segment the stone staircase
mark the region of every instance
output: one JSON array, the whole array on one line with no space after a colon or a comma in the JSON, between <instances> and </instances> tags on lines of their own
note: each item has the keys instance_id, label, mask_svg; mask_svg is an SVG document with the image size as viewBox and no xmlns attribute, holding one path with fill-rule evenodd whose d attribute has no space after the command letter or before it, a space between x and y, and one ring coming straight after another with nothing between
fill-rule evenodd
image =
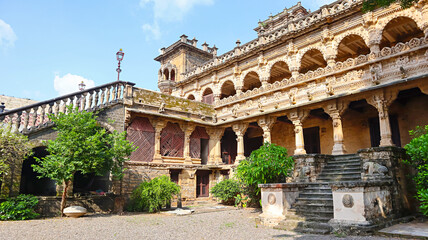
<instances>
[{"instance_id":1,"label":"stone staircase","mask_svg":"<svg viewBox=\"0 0 428 240\"><path fill-rule=\"evenodd\" d=\"M339 156L334 156L332 160L328 161L319 175L316 182L308 183L308 185L299 195L296 201L288 211L286 215L286 220L282 221L276 228L290 230L307 233L320 234L328 234L332 229L328 223L334 216L332 191L329 185L331 182L356 181L361 180L361 161L358 155L341 155Z\"/></svg>"}]
</instances>

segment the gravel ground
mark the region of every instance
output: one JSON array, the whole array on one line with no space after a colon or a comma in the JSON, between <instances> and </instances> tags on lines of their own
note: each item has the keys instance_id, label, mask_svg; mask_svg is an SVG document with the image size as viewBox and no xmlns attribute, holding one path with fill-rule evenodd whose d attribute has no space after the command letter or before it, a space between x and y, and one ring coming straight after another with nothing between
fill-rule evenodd
<instances>
[{"instance_id":1,"label":"gravel ground","mask_svg":"<svg viewBox=\"0 0 428 240\"><path fill-rule=\"evenodd\" d=\"M196 211L194 214L185 216L172 216L164 214L129 214L120 216L116 215L91 215L76 219L70 218L56 218L26 221L4 222L0 222L0 239L79 239L184 239L188 240L199 239L219 240L234 239L330 239L345 239L336 237L333 235L328 236L312 235L302 235L285 231L267 228L256 224L255 219L260 213L252 209L237 210L231 209L227 209L222 211L208 212L203 213ZM347 237L346 239L388 239L379 237Z\"/></svg>"}]
</instances>

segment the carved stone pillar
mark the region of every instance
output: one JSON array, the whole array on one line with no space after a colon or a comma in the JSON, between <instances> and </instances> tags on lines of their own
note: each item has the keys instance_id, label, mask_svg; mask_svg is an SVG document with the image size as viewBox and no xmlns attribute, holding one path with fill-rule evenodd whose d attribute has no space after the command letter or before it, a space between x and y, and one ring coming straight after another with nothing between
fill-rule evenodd
<instances>
[{"instance_id":1,"label":"carved stone pillar","mask_svg":"<svg viewBox=\"0 0 428 240\"><path fill-rule=\"evenodd\" d=\"M216 102L220 101L220 94L214 94L214 102Z\"/></svg>"},{"instance_id":2,"label":"carved stone pillar","mask_svg":"<svg viewBox=\"0 0 428 240\"><path fill-rule=\"evenodd\" d=\"M237 84L235 88L236 92L236 95L238 95L242 94L242 90L243 86L238 85Z\"/></svg>"},{"instance_id":3,"label":"carved stone pillar","mask_svg":"<svg viewBox=\"0 0 428 240\"><path fill-rule=\"evenodd\" d=\"M368 30L369 38L368 46L370 49L371 53L375 53L377 55L380 51L380 43L382 35L376 28L377 18L373 13L374 12L369 12L367 13L362 15L363 21L363 26Z\"/></svg>"},{"instance_id":4,"label":"carved stone pillar","mask_svg":"<svg viewBox=\"0 0 428 240\"><path fill-rule=\"evenodd\" d=\"M302 123L306 117L307 117L309 112L308 111L300 110L295 110L295 111L289 113L289 118L292 122L295 127L294 132L295 130L295 138L296 148L294 153L295 155L299 155L306 154L306 151L304 147L304 143L303 128Z\"/></svg>"},{"instance_id":5,"label":"carved stone pillar","mask_svg":"<svg viewBox=\"0 0 428 240\"><path fill-rule=\"evenodd\" d=\"M161 133L162 129L166 126L167 122L163 121L151 121L152 124L155 129L155 141L154 152L153 162L155 162L159 163L163 162L162 157L160 151L161 146L160 145Z\"/></svg>"},{"instance_id":6,"label":"carved stone pillar","mask_svg":"<svg viewBox=\"0 0 428 240\"><path fill-rule=\"evenodd\" d=\"M181 127L183 129L185 134L184 145L184 149L183 153L185 160L185 164L192 164L192 162L190 154L190 137L194 130L196 126L194 125L185 125Z\"/></svg>"},{"instance_id":7,"label":"carved stone pillar","mask_svg":"<svg viewBox=\"0 0 428 240\"><path fill-rule=\"evenodd\" d=\"M370 97L366 99L369 104L373 106L378 110L380 129L381 140L380 143L380 147L389 146L393 146L392 138L392 134L390 125L388 109L390 105L395 99L398 93L399 92L390 92L380 91L374 94Z\"/></svg>"},{"instance_id":8,"label":"carved stone pillar","mask_svg":"<svg viewBox=\"0 0 428 240\"><path fill-rule=\"evenodd\" d=\"M289 68L291 72L291 74L293 78L297 78L299 75L299 67L297 66L290 66Z\"/></svg>"},{"instance_id":9,"label":"carved stone pillar","mask_svg":"<svg viewBox=\"0 0 428 240\"><path fill-rule=\"evenodd\" d=\"M276 117L265 116L259 119L258 120L258 125L262 128L264 133L263 134L264 142L268 142L271 143L271 130L276 121Z\"/></svg>"},{"instance_id":10,"label":"carved stone pillar","mask_svg":"<svg viewBox=\"0 0 428 240\"><path fill-rule=\"evenodd\" d=\"M342 114L346 108L346 104L342 102L335 101L327 105L324 109L327 114L329 114L332 119L333 123L333 139L334 143L332 153L332 155L341 155L346 153L347 152L344 144L343 133L341 117Z\"/></svg>"},{"instance_id":11,"label":"carved stone pillar","mask_svg":"<svg viewBox=\"0 0 428 240\"><path fill-rule=\"evenodd\" d=\"M210 137L209 141L209 145L210 155L208 161L208 165L219 164L222 162L221 155L221 139L224 133L224 129L222 128L210 128L212 129L207 129L207 132Z\"/></svg>"},{"instance_id":12,"label":"carved stone pillar","mask_svg":"<svg viewBox=\"0 0 428 240\"><path fill-rule=\"evenodd\" d=\"M261 76L261 80L260 78L262 86L266 86L267 83L268 85L269 77L270 76L263 76L262 78Z\"/></svg>"},{"instance_id":13,"label":"carved stone pillar","mask_svg":"<svg viewBox=\"0 0 428 240\"><path fill-rule=\"evenodd\" d=\"M424 0L418 2L418 7L420 7L421 8L422 18L424 20L422 25L422 29L424 32L425 37L428 36L428 5L428 1Z\"/></svg>"},{"instance_id":14,"label":"carved stone pillar","mask_svg":"<svg viewBox=\"0 0 428 240\"><path fill-rule=\"evenodd\" d=\"M235 161L235 165L238 165L241 160L245 159L244 150L244 136L246 131L248 127L248 123L241 123L237 124L234 124L232 127L233 130L237 136L237 156Z\"/></svg>"}]
</instances>

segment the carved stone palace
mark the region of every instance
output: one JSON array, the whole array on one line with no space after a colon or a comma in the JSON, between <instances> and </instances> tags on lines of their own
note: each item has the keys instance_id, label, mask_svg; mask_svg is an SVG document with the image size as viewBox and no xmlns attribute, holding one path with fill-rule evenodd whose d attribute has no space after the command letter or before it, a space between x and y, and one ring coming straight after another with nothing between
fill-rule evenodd
<instances>
[{"instance_id":1,"label":"carved stone palace","mask_svg":"<svg viewBox=\"0 0 428 240\"><path fill-rule=\"evenodd\" d=\"M102 190L127 195L143 180L162 175L168 175L182 187L181 203L188 204L201 199L211 199L209 189L221 180L231 177L240 161L267 141L286 147L296 160L293 175L284 183L262 185L263 214L259 217L264 224L293 230L327 232L339 229L357 229L367 232L416 209L406 178L409 170L401 163L405 155L402 147L410 141L409 131L419 125L428 125L428 6L424 0L405 10L396 4L367 13L361 13L362 0L339 0L312 12L306 10L300 3L260 22L256 28L257 38L247 43L236 42L235 48L221 55L217 54L218 49L204 42L199 49L197 40L182 35L178 41L161 50L161 54L154 59L161 64L158 74L159 92L141 89L128 82L115 82L58 98L1 113L0 119L11 124L13 129L27 135L37 144L36 152L41 155L45 154L41 141L56 137L45 114L62 112L67 104L76 103L83 109L100 111L100 124L109 130L127 131L128 139L139 147L130 157L124 179L120 182L110 181L108 176L94 180ZM26 159L21 166L16 166L3 184L2 191L11 193L39 191L44 194L42 189L26 187L33 178L26 168ZM86 188L83 180L74 185L74 193Z\"/></svg>"}]
</instances>

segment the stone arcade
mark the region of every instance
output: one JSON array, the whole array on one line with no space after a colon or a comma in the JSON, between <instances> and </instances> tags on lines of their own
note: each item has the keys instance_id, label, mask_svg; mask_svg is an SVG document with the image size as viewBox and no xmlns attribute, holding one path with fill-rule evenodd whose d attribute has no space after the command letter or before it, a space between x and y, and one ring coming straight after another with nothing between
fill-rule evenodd
<instances>
[{"instance_id":1,"label":"stone arcade","mask_svg":"<svg viewBox=\"0 0 428 240\"><path fill-rule=\"evenodd\" d=\"M161 175L168 175L182 187L181 200L184 204L211 198L209 189L218 182L232 175L237 164L265 141L286 147L296 160L295 170L287 183L262 185L263 213L260 220L265 224L290 229L328 232L334 229L357 229L369 231L414 209L414 205L406 187L405 168L400 162L405 156L401 147L410 141L408 131L419 125L427 125L428 109L428 6L424 0L405 10L396 5L363 14L361 10L362 0L339 0L311 13L299 4L261 22L256 26L257 38L243 45L238 39L235 49L217 57L217 48L204 43L199 49L195 38L191 39L184 35L169 47L161 49L161 55L155 58L161 65L158 75L158 86L162 93L141 89L128 82L115 82L58 98L16 109L0 114L1 121L12 123L12 129L27 135L42 150L41 140L52 139L55 135L45 114L63 112L66 104L75 103L83 109L100 110L100 123L108 130L127 131L129 140L140 148L130 156L124 179L120 182L111 182L107 176L96 181L107 191L127 195L143 180ZM23 166L17 164L2 185L2 192L12 195L29 188L22 187L30 176L24 176ZM116 120L112 125L107 119ZM37 191L33 188L25 192Z\"/></svg>"}]
</instances>

